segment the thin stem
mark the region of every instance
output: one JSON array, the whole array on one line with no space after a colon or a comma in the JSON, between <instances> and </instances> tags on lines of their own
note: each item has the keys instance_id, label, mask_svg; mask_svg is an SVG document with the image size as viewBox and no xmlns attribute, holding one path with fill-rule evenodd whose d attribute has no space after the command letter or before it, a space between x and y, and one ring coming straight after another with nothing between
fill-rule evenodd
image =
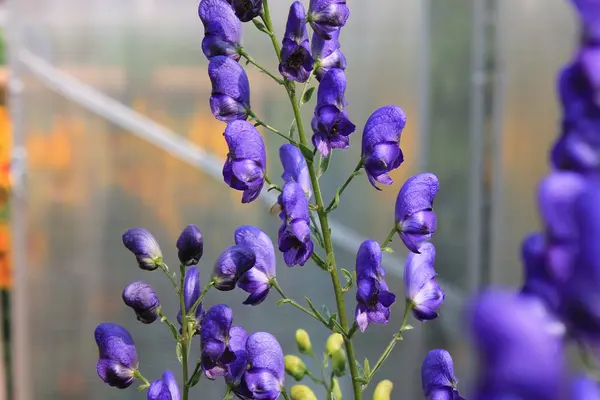
<instances>
[{"instance_id":1,"label":"thin stem","mask_svg":"<svg viewBox=\"0 0 600 400\"><path fill-rule=\"evenodd\" d=\"M386 247L389 243L391 243L394 236L398 231L398 227L394 226L388 235L388 236L382 244L381 246L382 248Z\"/></svg>"},{"instance_id":2,"label":"thin stem","mask_svg":"<svg viewBox=\"0 0 600 400\"><path fill-rule=\"evenodd\" d=\"M271 189L276 190L280 192L282 191L281 187L277 185L273 184L272 180L270 179L268 175L265 174L264 177L265 181L270 185L270 189L269 190L271 190Z\"/></svg>"},{"instance_id":3,"label":"thin stem","mask_svg":"<svg viewBox=\"0 0 600 400\"><path fill-rule=\"evenodd\" d=\"M276 280L277 279L272 279L270 282L271 284L284 300L286 300L285 303L293 305L295 307L318 321L323 323L323 321L319 318L312 312L296 302L292 299L291 299L286 296ZM326 325L328 328L330 327Z\"/></svg>"},{"instance_id":4,"label":"thin stem","mask_svg":"<svg viewBox=\"0 0 600 400\"><path fill-rule=\"evenodd\" d=\"M193 317L197 308L208 292L214 285L216 283L212 280L206 284L201 293L199 297L193 305L187 313ZM182 310L184 310L183 307Z\"/></svg>"},{"instance_id":5,"label":"thin stem","mask_svg":"<svg viewBox=\"0 0 600 400\"><path fill-rule=\"evenodd\" d=\"M172 334L176 340L180 340L181 338L179 333L177 329L164 314L161 307L159 307L158 310L158 314L162 323L163 321L170 329Z\"/></svg>"},{"instance_id":6,"label":"thin stem","mask_svg":"<svg viewBox=\"0 0 600 400\"><path fill-rule=\"evenodd\" d=\"M151 386L150 385L150 382L141 374L139 370L135 369L137 370L134 370L134 377L141 380L142 381L144 386L147 387Z\"/></svg>"},{"instance_id":7,"label":"thin stem","mask_svg":"<svg viewBox=\"0 0 600 400\"><path fill-rule=\"evenodd\" d=\"M321 384L322 383L328 395L328 399L330 397L331 390L327 382L327 379L324 367L323 368L323 363L318 359L312 350L307 354L315 361L315 362L319 367L321 374L322 380Z\"/></svg>"},{"instance_id":8,"label":"thin stem","mask_svg":"<svg viewBox=\"0 0 600 400\"><path fill-rule=\"evenodd\" d=\"M281 137L287 141L295 146L299 147L298 143L288 136L282 133L276 129L277 128L272 127L264 122L259 118L250 110L249 112L249 116L256 121L257 126L262 126L273 133Z\"/></svg>"},{"instance_id":9,"label":"thin stem","mask_svg":"<svg viewBox=\"0 0 600 400\"><path fill-rule=\"evenodd\" d=\"M187 363L188 353L187 347L188 343L188 321L187 313L185 312L184 289L184 285L185 267L182 263L180 266L180 288L179 293L180 301L180 305L182 324L181 348L182 362L182 370L183 382L186 383L188 382L188 361ZM183 393L182 400L188 400L189 388L184 383L183 388Z\"/></svg>"},{"instance_id":10,"label":"thin stem","mask_svg":"<svg viewBox=\"0 0 600 400\"><path fill-rule=\"evenodd\" d=\"M284 399L286 400L290 400L290 398L287 393L285 388L283 387L282 386L282 390L281 392L283 396Z\"/></svg>"},{"instance_id":11,"label":"thin stem","mask_svg":"<svg viewBox=\"0 0 600 400\"><path fill-rule=\"evenodd\" d=\"M179 293L179 287L173 276L173 275L170 274L168 266L164 263L162 263L159 268L161 269L168 279L169 279L177 293Z\"/></svg>"},{"instance_id":12,"label":"thin stem","mask_svg":"<svg viewBox=\"0 0 600 400\"><path fill-rule=\"evenodd\" d=\"M275 32L271 21L269 4L268 0L263 0L263 11L261 17L265 25L269 32L269 34L279 62L281 62L281 51L279 43L277 40Z\"/></svg>"},{"instance_id":13,"label":"thin stem","mask_svg":"<svg viewBox=\"0 0 600 400\"><path fill-rule=\"evenodd\" d=\"M195 368L190 377L189 381L188 381L184 384L188 387L193 387L192 383L195 378L197 374L201 374L202 373L201 368L201 363L202 362L198 361Z\"/></svg>"},{"instance_id":14,"label":"thin stem","mask_svg":"<svg viewBox=\"0 0 600 400\"><path fill-rule=\"evenodd\" d=\"M338 189L337 194L338 197L341 196L344 191L357 174L363 167L363 163L362 159L361 159L353 171L346 180L340 188ZM328 213L334 206L335 202L335 198L333 199L332 199L327 208Z\"/></svg>"},{"instance_id":15,"label":"thin stem","mask_svg":"<svg viewBox=\"0 0 600 400\"><path fill-rule=\"evenodd\" d=\"M240 48L239 53L243 58L244 58L251 64L270 77L276 82L281 85L283 85L284 81L271 72L261 65L256 62L245 50L241 49Z\"/></svg>"}]
</instances>

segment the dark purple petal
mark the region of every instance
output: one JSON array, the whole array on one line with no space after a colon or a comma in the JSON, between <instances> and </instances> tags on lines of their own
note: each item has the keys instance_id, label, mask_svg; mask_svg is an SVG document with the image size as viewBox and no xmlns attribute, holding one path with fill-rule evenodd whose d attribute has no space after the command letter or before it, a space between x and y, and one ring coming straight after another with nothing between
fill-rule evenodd
<instances>
[{"instance_id":1,"label":"dark purple petal","mask_svg":"<svg viewBox=\"0 0 600 400\"><path fill-rule=\"evenodd\" d=\"M248 111L248 107L240 102L236 99L228 95L221 93L212 94L209 100L211 111L216 118L226 122L236 120L243 120L247 119Z\"/></svg>"},{"instance_id":2,"label":"dark purple petal","mask_svg":"<svg viewBox=\"0 0 600 400\"><path fill-rule=\"evenodd\" d=\"M225 376L227 373L227 364L231 362L235 361L235 355L228 346L229 340L229 334L232 326L233 314L231 308L224 304L219 304L210 308L206 313L202 321L202 328L200 333L201 341L201 358L205 374L208 378L213 379L217 376Z\"/></svg>"},{"instance_id":3,"label":"dark purple petal","mask_svg":"<svg viewBox=\"0 0 600 400\"><path fill-rule=\"evenodd\" d=\"M138 263L139 267L145 270L153 270L157 268L161 265L163 260L162 253L157 241L154 237L148 230L141 228L132 228L125 232L122 237L122 241L126 248L134 254Z\"/></svg>"},{"instance_id":4,"label":"dark purple petal","mask_svg":"<svg viewBox=\"0 0 600 400\"><path fill-rule=\"evenodd\" d=\"M232 8L224 0L202 0L199 5L198 12L201 20L204 26L205 36L202 45L203 52L209 60L213 57L218 56L227 56L237 61L240 57L238 50L241 46L242 27L240 21L236 17Z\"/></svg>"},{"instance_id":5,"label":"dark purple petal","mask_svg":"<svg viewBox=\"0 0 600 400\"><path fill-rule=\"evenodd\" d=\"M306 13L303 5L300 1L296 1L290 5L284 38L299 44L309 39L306 27Z\"/></svg>"},{"instance_id":6,"label":"dark purple petal","mask_svg":"<svg viewBox=\"0 0 600 400\"><path fill-rule=\"evenodd\" d=\"M223 291L229 291L234 289L237 282L242 275L255 265L256 257L253 251L249 247L235 245L228 248L221 253L214 266L212 278L216 289Z\"/></svg>"},{"instance_id":7,"label":"dark purple petal","mask_svg":"<svg viewBox=\"0 0 600 400\"><path fill-rule=\"evenodd\" d=\"M122 389L129 387L135 379L134 374L134 370L126 367L117 361L110 359L104 359L100 358L97 363L97 374L102 380L110 386Z\"/></svg>"},{"instance_id":8,"label":"dark purple petal","mask_svg":"<svg viewBox=\"0 0 600 400\"><path fill-rule=\"evenodd\" d=\"M241 22L248 22L255 18L259 16L263 6L263 0L226 0L232 7L235 12L235 14Z\"/></svg>"},{"instance_id":9,"label":"dark purple petal","mask_svg":"<svg viewBox=\"0 0 600 400\"><path fill-rule=\"evenodd\" d=\"M280 147L279 153L284 172L281 177L286 183L290 181L296 182L300 184L306 194L307 198L311 198L312 194L311 183L307 164L305 159L300 150L295 146L291 144L285 144Z\"/></svg>"},{"instance_id":10,"label":"dark purple petal","mask_svg":"<svg viewBox=\"0 0 600 400\"><path fill-rule=\"evenodd\" d=\"M419 211L432 211L434 199L439 189L439 183L436 175L429 173L421 173L410 178L406 181L400 190L397 199L395 209L395 216L396 222L400 225L413 214Z\"/></svg>"},{"instance_id":11,"label":"dark purple petal","mask_svg":"<svg viewBox=\"0 0 600 400\"><path fill-rule=\"evenodd\" d=\"M271 284L264 284L257 286L255 290L251 292L247 290L251 294L244 300L243 304L248 305L256 306L261 304L267 297L270 290ZM244 289L243 285L239 285L240 288Z\"/></svg>"},{"instance_id":12,"label":"dark purple petal","mask_svg":"<svg viewBox=\"0 0 600 400\"><path fill-rule=\"evenodd\" d=\"M349 146L349 140L348 136L354 131L356 127L349 119L346 111L341 111L334 105L317 106L311 125L314 133L312 139L313 144L323 156L327 157L332 148L347 149Z\"/></svg>"},{"instance_id":13,"label":"dark purple petal","mask_svg":"<svg viewBox=\"0 0 600 400\"><path fill-rule=\"evenodd\" d=\"M317 93L317 107L327 105L335 106L340 111L346 107L347 103L345 97L346 85L347 83L345 74L342 69L334 68L325 74L319 85Z\"/></svg>"},{"instance_id":14,"label":"dark purple petal","mask_svg":"<svg viewBox=\"0 0 600 400\"><path fill-rule=\"evenodd\" d=\"M316 64L316 68L314 72L318 81L321 81L324 75L333 68L338 68L342 70L345 70L347 66L346 58L340 49L339 36L339 29L332 32L330 40L326 40L318 35L313 35L311 49Z\"/></svg>"},{"instance_id":15,"label":"dark purple petal","mask_svg":"<svg viewBox=\"0 0 600 400\"><path fill-rule=\"evenodd\" d=\"M244 120L247 118L250 107L250 91L249 82L243 67L233 60L224 56L215 56L210 59L208 70L209 77L212 85L212 89L210 102L212 114L221 121Z\"/></svg>"},{"instance_id":16,"label":"dark purple petal","mask_svg":"<svg viewBox=\"0 0 600 400\"><path fill-rule=\"evenodd\" d=\"M421 371L422 389L425 397L429 396L435 389L454 389L459 381L454 375L454 370L452 357L446 350L440 349L429 351L422 364Z\"/></svg>"},{"instance_id":17,"label":"dark purple petal","mask_svg":"<svg viewBox=\"0 0 600 400\"><path fill-rule=\"evenodd\" d=\"M234 236L234 240L237 245L245 246L248 247L254 251L256 258L255 266L248 272L256 270L261 272L268 279L276 277L276 263L274 246L268 235L260 229L252 226L241 226L236 229Z\"/></svg>"},{"instance_id":18,"label":"dark purple petal","mask_svg":"<svg viewBox=\"0 0 600 400\"><path fill-rule=\"evenodd\" d=\"M399 226L399 236L409 250L414 253L419 253L418 245L427 240L431 239L437 228L437 221L435 211L426 210L428 211L419 211L411 215L402 222Z\"/></svg>"},{"instance_id":19,"label":"dark purple petal","mask_svg":"<svg viewBox=\"0 0 600 400\"><path fill-rule=\"evenodd\" d=\"M198 268L195 266L187 269L187 271L184 280L184 302L186 315L188 313L199 298L201 293L199 272ZM196 325L200 325L204 312L201 301L195 312ZM182 325L181 313L180 309L177 318L178 322Z\"/></svg>"},{"instance_id":20,"label":"dark purple petal","mask_svg":"<svg viewBox=\"0 0 600 400\"><path fill-rule=\"evenodd\" d=\"M600 43L600 4L595 0L573 0L574 3L579 13L579 17L583 23L587 38L591 42Z\"/></svg>"},{"instance_id":21,"label":"dark purple petal","mask_svg":"<svg viewBox=\"0 0 600 400\"><path fill-rule=\"evenodd\" d=\"M279 65L279 71L286 79L298 82L306 82L310 76L314 66L314 61L311 54L308 42L308 40L300 44L298 44L289 39L284 39L281 54L281 58L282 60Z\"/></svg>"},{"instance_id":22,"label":"dark purple petal","mask_svg":"<svg viewBox=\"0 0 600 400\"><path fill-rule=\"evenodd\" d=\"M165 371L162 376L161 380L157 380L153 381L148 390L147 399L150 400L180 400L180 395L176 380L172 373L169 371Z\"/></svg>"},{"instance_id":23,"label":"dark purple petal","mask_svg":"<svg viewBox=\"0 0 600 400\"><path fill-rule=\"evenodd\" d=\"M126 305L133 309L139 321L145 324L149 324L155 321L158 317L158 312L157 308L161 305L159 299L152 286L144 282L136 281L129 284L124 290L122 294L122 297Z\"/></svg>"},{"instance_id":24,"label":"dark purple petal","mask_svg":"<svg viewBox=\"0 0 600 400\"><path fill-rule=\"evenodd\" d=\"M529 235L523 240L521 254L525 271L524 284L522 290L523 293L537 296L546 302L547 305L553 310L557 310L559 303L559 295L556 281L549 272L547 266L548 252L548 248L545 237L542 233L534 233ZM558 263L554 259L553 264Z\"/></svg>"},{"instance_id":25,"label":"dark purple petal","mask_svg":"<svg viewBox=\"0 0 600 400\"><path fill-rule=\"evenodd\" d=\"M404 283L406 296L407 300L412 302L413 315L420 320L429 320L437 317L436 309L441 305L445 297L444 292L435 280L436 274L434 269L435 255L436 254L435 247L430 243L424 243L418 248L419 253L410 252L407 258L404 273Z\"/></svg>"},{"instance_id":26,"label":"dark purple petal","mask_svg":"<svg viewBox=\"0 0 600 400\"><path fill-rule=\"evenodd\" d=\"M246 348L246 344L248 336L245 330L239 326L234 326L230 329L229 336L230 336L229 343L229 347L236 357L235 361L228 364L228 371L225 377L226 382L231 385L238 386L243 375L246 370L248 356Z\"/></svg>"},{"instance_id":27,"label":"dark purple petal","mask_svg":"<svg viewBox=\"0 0 600 400\"><path fill-rule=\"evenodd\" d=\"M134 379L134 371L138 366L138 360L135 345L131 336L126 329L116 324L110 323L102 323L96 327L94 335L99 351L99 359L97 365L97 373L102 380L111 386L123 389L131 385Z\"/></svg>"},{"instance_id":28,"label":"dark purple petal","mask_svg":"<svg viewBox=\"0 0 600 400\"><path fill-rule=\"evenodd\" d=\"M382 266L381 268L382 256L381 247L377 241L370 239L365 241L361 244L357 253L356 264L356 274L358 278L364 277L377 279L381 279L384 273Z\"/></svg>"},{"instance_id":29,"label":"dark purple petal","mask_svg":"<svg viewBox=\"0 0 600 400\"><path fill-rule=\"evenodd\" d=\"M251 368L263 368L271 371L278 381L283 384L285 372L284 371L284 355L280 345L276 338L272 335L266 332L256 332L248 337L246 344L246 348L248 355L248 361Z\"/></svg>"},{"instance_id":30,"label":"dark purple petal","mask_svg":"<svg viewBox=\"0 0 600 400\"><path fill-rule=\"evenodd\" d=\"M280 215L282 219L282 225L279 231L278 246L279 250L284 252L284 260L288 266L303 265L312 255L314 246L311 237L309 225L309 216L308 201L305 193L301 185L293 181L289 181L284 185L278 201L282 211Z\"/></svg>"},{"instance_id":31,"label":"dark purple petal","mask_svg":"<svg viewBox=\"0 0 600 400\"><path fill-rule=\"evenodd\" d=\"M171 400L180 400L180 395L178 386L174 375L168 370L164 372L162 376L162 380L167 386L171 395Z\"/></svg>"},{"instance_id":32,"label":"dark purple petal","mask_svg":"<svg viewBox=\"0 0 600 400\"><path fill-rule=\"evenodd\" d=\"M178 250L178 257L181 263L186 266L195 265L198 263L203 254L203 238L202 233L198 227L190 223L181 233L176 243L176 246Z\"/></svg>"},{"instance_id":33,"label":"dark purple petal","mask_svg":"<svg viewBox=\"0 0 600 400\"><path fill-rule=\"evenodd\" d=\"M271 370L264 368L251 368L245 373L244 378L245 386L252 396L252 399L261 400L276 400L280 396L282 389L282 384L273 373Z\"/></svg>"},{"instance_id":34,"label":"dark purple petal","mask_svg":"<svg viewBox=\"0 0 600 400\"><path fill-rule=\"evenodd\" d=\"M346 5L346 0L311 0L309 4L309 9L307 18L315 33L325 39L331 39L334 32L338 30L345 25L350 13L349 9Z\"/></svg>"}]
</instances>

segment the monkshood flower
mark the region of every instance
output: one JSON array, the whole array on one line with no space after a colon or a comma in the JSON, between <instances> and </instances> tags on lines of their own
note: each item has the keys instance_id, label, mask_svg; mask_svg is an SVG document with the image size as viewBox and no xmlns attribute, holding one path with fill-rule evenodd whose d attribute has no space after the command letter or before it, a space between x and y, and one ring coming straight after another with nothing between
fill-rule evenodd
<instances>
[{"instance_id":1,"label":"monkshood flower","mask_svg":"<svg viewBox=\"0 0 600 400\"><path fill-rule=\"evenodd\" d=\"M600 388L599 383L595 380L588 377L580 377L575 380L572 384L572 391L571 400L600 400Z\"/></svg>"},{"instance_id":2,"label":"monkshood flower","mask_svg":"<svg viewBox=\"0 0 600 400\"><path fill-rule=\"evenodd\" d=\"M395 295L390 292L386 283L383 278L386 272L384 268L381 266L382 256L380 245L375 240L366 240L361 245L357 253L356 264L357 289L356 298L358 304L355 310L355 319L361 332L365 331L371 322L379 324L388 324L391 311L389 309L395 300Z\"/></svg>"},{"instance_id":3,"label":"monkshood flower","mask_svg":"<svg viewBox=\"0 0 600 400\"><path fill-rule=\"evenodd\" d=\"M564 326L554 318L540 298L499 290L490 290L475 298L471 306L471 329L480 361L475 400L483 400L509 398L517 398L523 400L559 400L567 398L568 386L564 355Z\"/></svg>"},{"instance_id":4,"label":"monkshood flower","mask_svg":"<svg viewBox=\"0 0 600 400\"><path fill-rule=\"evenodd\" d=\"M183 290L185 311L186 315L190 312L192 307L199 298L201 294L199 270L195 266L187 269L184 279L184 286ZM195 311L195 321L194 334L197 334L197 327L200 326L204 313L201 301ZM182 319L181 310L179 310L177 317L179 324L182 324Z\"/></svg>"},{"instance_id":5,"label":"monkshood flower","mask_svg":"<svg viewBox=\"0 0 600 400\"><path fill-rule=\"evenodd\" d=\"M258 228L251 226L239 226L235 232L234 237L236 245L245 246L251 248L254 252L256 260L255 265L243 275L238 282L238 287L250 294L243 304L258 305L264 301L270 291L271 281L276 275L276 263L274 246L268 235L263 231Z\"/></svg>"},{"instance_id":6,"label":"monkshood flower","mask_svg":"<svg viewBox=\"0 0 600 400\"><path fill-rule=\"evenodd\" d=\"M407 257L404 272L404 282L406 298L412 309L413 316L418 320L423 321L435 319L438 315L436 310L443 302L445 298L445 294L435 279L437 275L434 268L436 251L433 244L427 242L420 245L418 254L410 252Z\"/></svg>"},{"instance_id":7,"label":"monkshood flower","mask_svg":"<svg viewBox=\"0 0 600 400\"><path fill-rule=\"evenodd\" d=\"M333 32L337 31L346 24L350 12L346 4L346 0L310 0L307 21L309 22L315 33L325 39L331 39Z\"/></svg>"},{"instance_id":8,"label":"monkshood flower","mask_svg":"<svg viewBox=\"0 0 600 400\"><path fill-rule=\"evenodd\" d=\"M228 248L223 251L217 260L214 266L212 278L215 288L221 291L229 291L234 289L240 277L256 264L256 257L253 250L248 247L235 245Z\"/></svg>"},{"instance_id":9,"label":"monkshood flower","mask_svg":"<svg viewBox=\"0 0 600 400\"><path fill-rule=\"evenodd\" d=\"M266 152L264 143L262 137L256 128L251 123L244 121L231 121L226 128L224 134L229 150L226 161L223 168L223 173L224 181L232 188L236 190L243 191L242 199L242 203L248 203L254 201L259 195L264 184L266 165Z\"/></svg>"},{"instance_id":10,"label":"monkshood flower","mask_svg":"<svg viewBox=\"0 0 600 400\"><path fill-rule=\"evenodd\" d=\"M433 203L436 195L439 189L439 184L437 176L431 173L421 173L408 179L401 188L397 197L395 208L395 219L401 240L411 252L419 253L418 244L431 238L435 232L437 223L436 216L433 210Z\"/></svg>"},{"instance_id":11,"label":"monkshood flower","mask_svg":"<svg viewBox=\"0 0 600 400\"><path fill-rule=\"evenodd\" d=\"M228 345L229 349L235 356L235 360L231 362L227 365L227 372L225 376L225 381L230 385L237 388L241 383L241 379L246 369L247 365L248 354L246 349L246 345L248 337L247 333L241 326L233 326L229 332L229 340Z\"/></svg>"},{"instance_id":12,"label":"monkshood flower","mask_svg":"<svg viewBox=\"0 0 600 400\"><path fill-rule=\"evenodd\" d=\"M282 47L280 53L281 61L279 65L279 71L287 79L298 82L306 82L312 72L314 61L311 52L308 35L306 27L306 15L304 7L301 2L297 1L291 5L288 17L286 29L282 43Z\"/></svg>"},{"instance_id":13,"label":"monkshood flower","mask_svg":"<svg viewBox=\"0 0 600 400\"><path fill-rule=\"evenodd\" d=\"M282 224L279 230L278 241L278 248L283 254L285 263L290 267L297 265L303 266L313 253L314 247L309 226L310 222L308 204L305 192L300 184L290 181L283 186L282 192L278 198L278 203L283 211L279 214Z\"/></svg>"},{"instance_id":14,"label":"monkshood flower","mask_svg":"<svg viewBox=\"0 0 600 400\"><path fill-rule=\"evenodd\" d=\"M582 22L584 27L586 38L589 42L600 44L600 5L597 0L573 0L579 14L580 19Z\"/></svg>"},{"instance_id":15,"label":"monkshood flower","mask_svg":"<svg viewBox=\"0 0 600 400\"><path fill-rule=\"evenodd\" d=\"M152 286L144 282L136 281L129 284L124 290L122 294L122 297L126 305L133 309L139 321L145 324L149 324L155 321L158 317L158 309L160 306L160 301Z\"/></svg>"},{"instance_id":16,"label":"monkshood flower","mask_svg":"<svg viewBox=\"0 0 600 400\"><path fill-rule=\"evenodd\" d=\"M125 389L131 385L135 379L134 374L138 367L138 358L134 342L128 331L123 327L113 323L102 323L96 327L94 335L99 351L99 359L97 365L97 372L99 376L103 381L111 386L121 389Z\"/></svg>"},{"instance_id":17,"label":"monkshood flower","mask_svg":"<svg viewBox=\"0 0 600 400\"><path fill-rule=\"evenodd\" d=\"M521 255L524 266L524 284L521 291L526 294L537 296L546 302L550 309L554 311L558 310L560 300L557 281L551 276L546 267L546 258L547 246L544 234L538 232L530 234L523 240L521 248Z\"/></svg>"},{"instance_id":18,"label":"monkshood flower","mask_svg":"<svg viewBox=\"0 0 600 400\"><path fill-rule=\"evenodd\" d=\"M247 369L242 377L240 385L234 388L234 392L242 399L247 400L253 399L262 400L275 400L279 397L284 385L284 379L285 375L284 366L284 355L280 345L274 336L265 332L256 332L248 337L246 344L247 357Z\"/></svg>"},{"instance_id":19,"label":"monkshood flower","mask_svg":"<svg viewBox=\"0 0 600 400\"><path fill-rule=\"evenodd\" d=\"M245 70L236 61L224 56L215 56L210 59L208 69L208 73L212 86L210 101L211 112L219 120L227 122L235 120L246 120L248 116L250 108L250 88L248 79ZM219 1L223 2L223 0L214 0Z\"/></svg>"},{"instance_id":20,"label":"monkshood flower","mask_svg":"<svg viewBox=\"0 0 600 400\"><path fill-rule=\"evenodd\" d=\"M216 56L225 56L237 61L240 57L239 51L241 48L242 28L240 20L236 16L232 7L223 0L202 0L199 5L198 14L204 26L205 36L202 42L202 51L209 60Z\"/></svg>"},{"instance_id":21,"label":"monkshood flower","mask_svg":"<svg viewBox=\"0 0 600 400\"><path fill-rule=\"evenodd\" d=\"M206 313L202 321L201 331L200 335L201 339L201 360L202 368L206 377L212 380L219 376L225 376L228 372L228 365L236 360L236 355L229 346L230 336L230 331L232 327L233 313L230 307L224 304L217 304L209 309Z\"/></svg>"},{"instance_id":22,"label":"monkshood flower","mask_svg":"<svg viewBox=\"0 0 600 400\"><path fill-rule=\"evenodd\" d=\"M176 246L178 250L178 257L181 263L186 266L197 265L203 254L203 237L202 233L198 227L190 223L181 233L176 243Z\"/></svg>"},{"instance_id":23,"label":"monkshood flower","mask_svg":"<svg viewBox=\"0 0 600 400\"><path fill-rule=\"evenodd\" d=\"M356 127L349 119L347 113L344 108L348 105L345 98L346 78L343 70L337 68L333 68L324 75L318 88L317 95L317 103L311 125L314 133L312 137L312 143L323 156L327 157L332 148L338 148L345 149L349 147L349 135L355 131Z\"/></svg>"},{"instance_id":24,"label":"monkshood flower","mask_svg":"<svg viewBox=\"0 0 600 400\"><path fill-rule=\"evenodd\" d=\"M311 47L312 53L315 63L315 68L314 73L318 81L320 82L325 74L332 68L338 68L345 71L347 67L347 61L345 56L341 51L341 46L339 42L339 38L340 30L334 30L331 35L331 39L327 40L318 35L313 35Z\"/></svg>"},{"instance_id":25,"label":"monkshood flower","mask_svg":"<svg viewBox=\"0 0 600 400\"><path fill-rule=\"evenodd\" d=\"M150 400L180 400L180 394L178 386L174 376L170 371L165 371L162 376L161 380L154 380L151 384L148 390L147 399Z\"/></svg>"},{"instance_id":26,"label":"monkshood flower","mask_svg":"<svg viewBox=\"0 0 600 400\"><path fill-rule=\"evenodd\" d=\"M241 22L248 22L255 18L259 16L263 6L263 0L227 0L233 9L236 15Z\"/></svg>"},{"instance_id":27,"label":"monkshood flower","mask_svg":"<svg viewBox=\"0 0 600 400\"><path fill-rule=\"evenodd\" d=\"M440 349L435 349L428 353L423 362L421 370L422 388L425 398L433 400L465 400L459 394L457 390L458 379L454 375L454 369L452 357L446 350Z\"/></svg>"},{"instance_id":28,"label":"monkshood flower","mask_svg":"<svg viewBox=\"0 0 600 400\"><path fill-rule=\"evenodd\" d=\"M162 253L158 243L154 236L147 230L143 228L132 228L125 232L122 237L122 241L126 248L134 254L140 268L146 270L154 270L162 265L163 261Z\"/></svg>"},{"instance_id":29,"label":"monkshood flower","mask_svg":"<svg viewBox=\"0 0 600 400\"><path fill-rule=\"evenodd\" d=\"M367 121L363 132L362 145L362 159L369 181L376 189L381 190L377 187L376 182L383 184L390 185L393 181L388 173L399 167L404 160L403 154L400 145L400 137L406 123L406 116L404 112L399 106L389 105L380 108L373 113Z\"/></svg>"},{"instance_id":30,"label":"monkshood flower","mask_svg":"<svg viewBox=\"0 0 600 400\"><path fill-rule=\"evenodd\" d=\"M306 161L299 148L291 144L285 144L280 147L279 154L283 169L283 173L281 177L286 183L291 181L299 183L306 194L307 198L311 199L312 193L311 183L308 168Z\"/></svg>"}]
</instances>

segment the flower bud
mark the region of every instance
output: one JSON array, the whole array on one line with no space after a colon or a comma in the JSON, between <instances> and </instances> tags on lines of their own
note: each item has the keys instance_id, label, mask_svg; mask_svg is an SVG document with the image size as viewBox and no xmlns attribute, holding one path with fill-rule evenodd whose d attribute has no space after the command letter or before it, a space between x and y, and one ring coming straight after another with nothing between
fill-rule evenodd
<instances>
[{"instance_id":1,"label":"flower bud","mask_svg":"<svg viewBox=\"0 0 600 400\"><path fill-rule=\"evenodd\" d=\"M285 370L287 374L293 377L296 381L300 381L306 375L307 369L305 364L302 359L294 355L285 355L284 360Z\"/></svg>"},{"instance_id":2,"label":"flower bud","mask_svg":"<svg viewBox=\"0 0 600 400\"><path fill-rule=\"evenodd\" d=\"M292 387L290 391L290 395L292 400L317 400L317 398L314 393L308 386L302 385L296 385Z\"/></svg>"},{"instance_id":3,"label":"flower bud","mask_svg":"<svg viewBox=\"0 0 600 400\"><path fill-rule=\"evenodd\" d=\"M154 270L161 266L163 260L161 250L155 237L147 230L143 228L132 228L125 232L122 237L122 241L126 248L134 254L140 268L146 270Z\"/></svg>"},{"instance_id":4,"label":"flower bud","mask_svg":"<svg viewBox=\"0 0 600 400\"><path fill-rule=\"evenodd\" d=\"M341 350L344 343L342 335L338 333L334 333L328 337L326 344L326 351L329 356L331 356L335 353Z\"/></svg>"},{"instance_id":5,"label":"flower bud","mask_svg":"<svg viewBox=\"0 0 600 400\"><path fill-rule=\"evenodd\" d=\"M335 396L335 400L342 400L342 394L339 382L335 377L333 380L332 394Z\"/></svg>"},{"instance_id":6,"label":"flower bud","mask_svg":"<svg viewBox=\"0 0 600 400\"><path fill-rule=\"evenodd\" d=\"M335 375L339 377L344 375L346 369L347 359L346 354L344 350L340 350L332 354L332 370Z\"/></svg>"},{"instance_id":7,"label":"flower bud","mask_svg":"<svg viewBox=\"0 0 600 400\"><path fill-rule=\"evenodd\" d=\"M299 351L303 354L307 354L311 352L312 348L310 338L307 332L303 329L298 329L296 332L295 337L297 346Z\"/></svg>"},{"instance_id":8,"label":"flower bud","mask_svg":"<svg viewBox=\"0 0 600 400\"><path fill-rule=\"evenodd\" d=\"M122 294L122 297L126 305L133 309L139 321L145 324L149 324L155 321L158 317L158 307L160 306L160 302L152 286L144 282L136 281L129 284L124 290Z\"/></svg>"},{"instance_id":9,"label":"flower bud","mask_svg":"<svg viewBox=\"0 0 600 400\"><path fill-rule=\"evenodd\" d=\"M383 380L378 383L375 389L373 396L373 400L390 400L391 398L391 392L393 388L393 383L389 380Z\"/></svg>"},{"instance_id":10,"label":"flower bud","mask_svg":"<svg viewBox=\"0 0 600 400\"><path fill-rule=\"evenodd\" d=\"M181 263L186 266L195 265L198 263L203 254L203 234L197 226L190 224L182 231L176 243L176 246L178 250L178 257Z\"/></svg>"}]
</instances>

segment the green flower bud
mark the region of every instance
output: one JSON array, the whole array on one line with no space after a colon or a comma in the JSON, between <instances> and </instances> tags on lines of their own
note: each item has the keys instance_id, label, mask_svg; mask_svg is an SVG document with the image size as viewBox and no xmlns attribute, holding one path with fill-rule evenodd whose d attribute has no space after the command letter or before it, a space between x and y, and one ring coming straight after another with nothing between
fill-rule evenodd
<instances>
[{"instance_id":1,"label":"green flower bud","mask_svg":"<svg viewBox=\"0 0 600 400\"><path fill-rule=\"evenodd\" d=\"M332 370L335 375L339 377L344 375L346 369L347 359L345 351L340 349L340 350L332 354Z\"/></svg>"},{"instance_id":2,"label":"green flower bud","mask_svg":"<svg viewBox=\"0 0 600 400\"><path fill-rule=\"evenodd\" d=\"M306 375L307 369L305 364L302 359L297 356L293 355L285 355L284 360L285 370L287 374L293 377L296 381L300 381Z\"/></svg>"},{"instance_id":3,"label":"green flower bud","mask_svg":"<svg viewBox=\"0 0 600 400\"><path fill-rule=\"evenodd\" d=\"M332 394L335 396L335 400L342 400L342 395L341 388L340 388L338 380L335 378L333 380Z\"/></svg>"},{"instance_id":4,"label":"green flower bud","mask_svg":"<svg viewBox=\"0 0 600 400\"><path fill-rule=\"evenodd\" d=\"M302 385L294 385L290 390L290 392L291 400L317 400L317 398L314 393L308 386Z\"/></svg>"},{"instance_id":5,"label":"green flower bud","mask_svg":"<svg viewBox=\"0 0 600 400\"><path fill-rule=\"evenodd\" d=\"M326 350L328 355L331 356L335 353L342 349L342 347L344 343L343 336L338 333L334 333L328 337L326 344Z\"/></svg>"},{"instance_id":6,"label":"green flower bud","mask_svg":"<svg viewBox=\"0 0 600 400\"><path fill-rule=\"evenodd\" d=\"M374 391L373 398L373 400L390 400L393 387L393 383L389 380L383 380L378 383Z\"/></svg>"},{"instance_id":7,"label":"green flower bud","mask_svg":"<svg viewBox=\"0 0 600 400\"><path fill-rule=\"evenodd\" d=\"M312 348L310 338L307 332L303 329L298 329L296 332L295 337L297 346L301 354L307 354L311 352Z\"/></svg>"}]
</instances>

